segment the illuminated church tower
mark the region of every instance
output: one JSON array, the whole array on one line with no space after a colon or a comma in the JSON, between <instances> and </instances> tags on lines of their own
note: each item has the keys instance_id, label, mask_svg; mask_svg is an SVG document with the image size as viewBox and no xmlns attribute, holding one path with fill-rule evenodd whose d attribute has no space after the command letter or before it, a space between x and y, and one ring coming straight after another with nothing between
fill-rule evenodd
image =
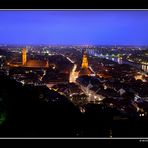
<instances>
[{"instance_id":1,"label":"illuminated church tower","mask_svg":"<svg viewBox=\"0 0 148 148\"><path fill-rule=\"evenodd\" d=\"M82 66L80 67L84 68L88 68L88 61L86 53L86 50L83 55L82 64Z\"/></svg>"},{"instance_id":2,"label":"illuminated church tower","mask_svg":"<svg viewBox=\"0 0 148 148\"><path fill-rule=\"evenodd\" d=\"M82 61L81 70L79 72L79 76L90 76L92 72L91 71L88 65L88 61L86 53L86 52L85 50L83 56Z\"/></svg>"},{"instance_id":3,"label":"illuminated church tower","mask_svg":"<svg viewBox=\"0 0 148 148\"><path fill-rule=\"evenodd\" d=\"M26 48L23 48L22 53L22 65L25 65L27 61L27 53Z\"/></svg>"}]
</instances>

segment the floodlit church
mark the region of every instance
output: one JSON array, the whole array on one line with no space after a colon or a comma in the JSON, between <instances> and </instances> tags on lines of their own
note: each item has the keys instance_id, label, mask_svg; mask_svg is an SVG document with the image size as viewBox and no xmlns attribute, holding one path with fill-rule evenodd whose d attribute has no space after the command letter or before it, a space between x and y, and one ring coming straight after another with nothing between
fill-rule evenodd
<instances>
[{"instance_id":1,"label":"floodlit church","mask_svg":"<svg viewBox=\"0 0 148 148\"><path fill-rule=\"evenodd\" d=\"M49 66L49 64L47 60L27 60L27 52L26 48L23 48L22 51L22 63L7 63L8 66L13 67L20 67L35 68L48 68Z\"/></svg>"},{"instance_id":2,"label":"floodlit church","mask_svg":"<svg viewBox=\"0 0 148 148\"><path fill-rule=\"evenodd\" d=\"M86 51L84 51L83 58L82 59L82 63L80 73L79 71L79 76L89 76L93 73L92 72L89 67L88 65L88 61L86 53Z\"/></svg>"}]
</instances>

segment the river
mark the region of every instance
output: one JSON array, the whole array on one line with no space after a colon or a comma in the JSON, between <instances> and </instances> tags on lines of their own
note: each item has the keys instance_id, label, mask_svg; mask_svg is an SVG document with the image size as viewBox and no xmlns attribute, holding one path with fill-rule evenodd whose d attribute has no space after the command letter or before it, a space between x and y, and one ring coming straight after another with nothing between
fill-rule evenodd
<instances>
[{"instance_id":1,"label":"river","mask_svg":"<svg viewBox=\"0 0 148 148\"><path fill-rule=\"evenodd\" d=\"M88 51L89 55L94 56L101 58L107 59L115 62L119 64L127 64L135 67L140 70L143 70L144 72L148 72L148 65L139 64L132 62L131 62L126 59L119 58L117 57L113 57L110 55L105 55L99 54L95 52L89 52Z\"/></svg>"}]
</instances>

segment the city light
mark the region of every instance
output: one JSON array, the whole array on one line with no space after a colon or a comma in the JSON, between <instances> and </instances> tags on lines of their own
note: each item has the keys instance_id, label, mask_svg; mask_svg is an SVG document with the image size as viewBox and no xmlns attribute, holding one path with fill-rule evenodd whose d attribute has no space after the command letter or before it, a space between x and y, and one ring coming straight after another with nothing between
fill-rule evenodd
<instances>
[{"instance_id":1,"label":"city light","mask_svg":"<svg viewBox=\"0 0 148 148\"><path fill-rule=\"evenodd\" d=\"M49 11L9 11L0 11L0 31L1 35L0 42L0 131L0 137L10 136L15 137L21 136L22 137L41 136L46 137L98 137L110 138L119 137L148 137L148 55L148 11L119 11L106 10L96 11L75 11L71 10Z\"/></svg>"}]
</instances>

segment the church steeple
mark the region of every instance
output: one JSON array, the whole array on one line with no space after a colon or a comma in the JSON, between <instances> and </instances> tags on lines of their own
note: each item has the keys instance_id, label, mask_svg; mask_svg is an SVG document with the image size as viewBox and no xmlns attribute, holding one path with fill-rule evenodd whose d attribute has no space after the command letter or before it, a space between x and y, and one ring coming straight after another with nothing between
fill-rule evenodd
<instances>
[{"instance_id":1,"label":"church steeple","mask_svg":"<svg viewBox=\"0 0 148 148\"><path fill-rule=\"evenodd\" d=\"M82 61L81 70L79 72L79 76L90 76L92 72L90 68L89 69L87 54L86 56L86 51L84 51Z\"/></svg>"},{"instance_id":2,"label":"church steeple","mask_svg":"<svg viewBox=\"0 0 148 148\"><path fill-rule=\"evenodd\" d=\"M27 53L26 48L23 48L22 53L22 65L25 65L27 61Z\"/></svg>"},{"instance_id":3,"label":"church steeple","mask_svg":"<svg viewBox=\"0 0 148 148\"><path fill-rule=\"evenodd\" d=\"M82 62L82 66L80 67L84 68L88 68L88 61L86 53L86 51L84 51Z\"/></svg>"}]
</instances>

